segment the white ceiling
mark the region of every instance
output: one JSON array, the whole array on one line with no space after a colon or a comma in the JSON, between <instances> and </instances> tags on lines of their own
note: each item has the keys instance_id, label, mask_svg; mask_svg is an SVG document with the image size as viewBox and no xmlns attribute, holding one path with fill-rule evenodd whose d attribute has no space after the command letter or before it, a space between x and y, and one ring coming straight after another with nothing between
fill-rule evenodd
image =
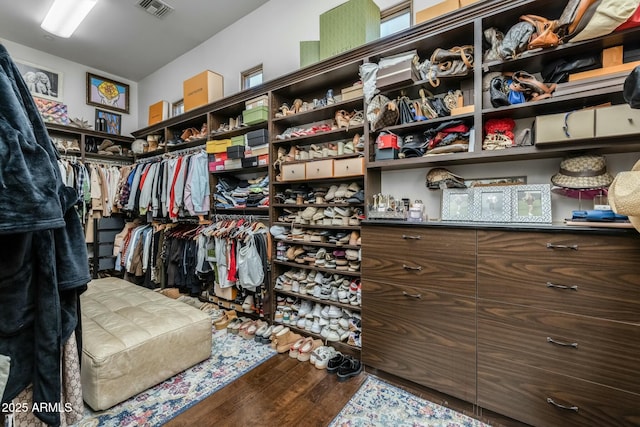
<instances>
[{"instance_id":1,"label":"white ceiling","mask_svg":"<svg viewBox=\"0 0 640 427\"><path fill-rule=\"evenodd\" d=\"M70 39L62 39L51 35L40 28L40 24L53 0L18 0L14 1L2 1L0 5L0 37L32 48L134 81L138 81L210 38L231 24L264 4L269 0L162 0L175 9L162 18L157 18L137 6L138 0L100 0Z\"/></svg>"}]
</instances>

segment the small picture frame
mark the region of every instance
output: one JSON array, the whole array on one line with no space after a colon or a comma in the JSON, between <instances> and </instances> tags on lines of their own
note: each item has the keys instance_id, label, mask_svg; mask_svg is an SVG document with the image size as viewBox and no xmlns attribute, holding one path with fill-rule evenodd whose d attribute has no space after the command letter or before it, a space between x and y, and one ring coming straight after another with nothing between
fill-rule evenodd
<instances>
[{"instance_id":1,"label":"small picture frame","mask_svg":"<svg viewBox=\"0 0 640 427\"><path fill-rule=\"evenodd\" d=\"M485 187L478 187L474 188L473 201L474 201L473 220L477 222L510 222L512 209L511 206L511 186L487 186Z\"/></svg>"},{"instance_id":2,"label":"small picture frame","mask_svg":"<svg viewBox=\"0 0 640 427\"><path fill-rule=\"evenodd\" d=\"M520 185L512 188L512 222L519 223L552 223L551 196L550 184L533 184L531 185Z\"/></svg>"},{"instance_id":3,"label":"small picture frame","mask_svg":"<svg viewBox=\"0 0 640 427\"><path fill-rule=\"evenodd\" d=\"M63 73L49 69L39 65L16 59L15 63L31 94L35 97L43 98L54 101L61 102L63 98Z\"/></svg>"},{"instance_id":4,"label":"small picture frame","mask_svg":"<svg viewBox=\"0 0 640 427\"><path fill-rule=\"evenodd\" d=\"M115 135L121 135L121 115L113 112L97 109L95 111L95 120L96 126L95 130ZM100 129L98 128L98 124L100 119L104 119L104 128Z\"/></svg>"},{"instance_id":5,"label":"small picture frame","mask_svg":"<svg viewBox=\"0 0 640 427\"><path fill-rule=\"evenodd\" d=\"M450 189L443 189L442 198L442 204L441 215L442 221L462 221L467 222L473 220L473 199L474 191L471 189L458 189L452 188Z\"/></svg>"},{"instance_id":6,"label":"small picture frame","mask_svg":"<svg viewBox=\"0 0 640 427\"><path fill-rule=\"evenodd\" d=\"M87 90L86 88L87 99L86 103L97 107L117 111L128 114L129 112L129 104L130 90L129 85L107 78L103 77L87 72Z\"/></svg>"}]
</instances>

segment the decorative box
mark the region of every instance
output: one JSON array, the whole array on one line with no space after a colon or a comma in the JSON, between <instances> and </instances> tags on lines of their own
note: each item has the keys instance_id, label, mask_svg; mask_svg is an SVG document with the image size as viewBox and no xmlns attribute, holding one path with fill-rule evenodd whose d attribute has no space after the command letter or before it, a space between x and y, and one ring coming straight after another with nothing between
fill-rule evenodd
<instances>
[{"instance_id":1,"label":"decorative box","mask_svg":"<svg viewBox=\"0 0 640 427\"><path fill-rule=\"evenodd\" d=\"M240 136L235 136L231 138L231 145L234 146L245 146L245 135L238 135Z\"/></svg>"},{"instance_id":2,"label":"decorative box","mask_svg":"<svg viewBox=\"0 0 640 427\"><path fill-rule=\"evenodd\" d=\"M342 101L346 101L351 99L362 98L363 96L363 85L359 83L348 87L341 90L342 97Z\"/></svg>"},{"instance_id":3,"label":"decorative box","mask_svg":"<svg viewBox=\"0 0 640 427\"><path fill-rule=\"evenodd\" d=\"M584 109L563 113L537 116L534 125L534 129L535 145L564 142L573 140L593 138L595 135L595 109Z\"/></svg>"},{"instance_id":4,"label":"decorative box","mask_svg":"<svg viewBox=\"0 0 640 427\"><path fill-rule=\"evenodd\" d=\"M224 162L225 161L209 161L209 170L210 172L221 171L225 169Z\"/></svg>"},{"instance_id":5,"label":"decorative box","mask_svg":"<svg viewBox=\"0 0 640 427\"><path fill-rule=\"evenodd\" d=\"M413 59L416 55L416 51L412 51L397 56L402 56L402 59L392 65L386 66L378 70L376 81L376 88L388 88L394 86L405 86L421 80L419 73L415 67ZM382 58L379 64L383 64L383 60L390 60L393 62L392 58Z\"/></svg>"},{"instance_id":6,"label":"decorative box","mask_svg":"<svg viewBox=\"0 0 640 427\"><path fill-rule=\"evenodd\" d=\"M267 166L269 162L269 156L266 154L262 155L259 155L258 158L258 166Z\"/></svg>"},{"instance_id":7,"label":"decorative box","mask_svg":"<svg viewBox=\"0 0 640 427\"><path fill-rule=\"evenodd\" d=\"M266 122L268 118L268 107L265 106L255 107L256 108L247 109L243 111L243 123L247 125L253 125L261 123Z\"/></svg>"},{"instance_id":8,"label":"decorative box","mask_svg":"<svg viewBox=\"0 0 640 427\"><path fill-rule=\"evenodd\" d=\"M398 141L397 139L397 135L389 134L381 135L376 139L377 149L386 149L390 148L399 149Z\"/></svg>"},{"instance_id":9,"label":"decorative box","mask_svg":"<svg viewBox=\"0 0 640 427\"><path fill-rule=\"evenodd\" d=\"M245 108L248 109L256 108L257 107L268 106L268 97L267 95L264 95L245 101Z\"/></svg>"},{"instance_id":10,"label":"decorative box","mask_svg":"<svg viewBox=\"0 0 640 427\"><path fill-rule=\"evenodd\" d=\"M252 156L267 155L269 154L269 144L261 144L263 145L255 146L248 146L245 151L246 152L248 151Z\"/></svg>"},{"instance_id":11,"label":"decorative box","mask_svg":"<svg viewBox=\"0 0 640 427\"><path fill-rule=\"evenodd\" d=\"M221 153L226 152L227 147L231 146L231 139L223 139L221 140L211 140L206 142L206 153Z\"/></svg>"},{"instance_id":12,"label":"decorative box","mask_svg":"<svg viewBox=\"0 0 640 427\"><path fill-rule=\"evenodd\" d=\"M239 159L228 159L224 161L224 166L225 170L237 169L241 169L242 167L242 159L237 158Z\"/></svg>"},{"instance_id":13,"label":"decorative box","mask_svg":"<svg viewBox=\"0 0 640 427\"><path fill-rule=\"evenodd\" d=\"M259 146L263 145L268 143L268 133L267 129L259 129L257 130L251 131L246 134L247 141L247 145L252 147Z\"/></svg>"},{"instance_id":14,"label":"decorative box","mask_svg":"<svg viewBox=\"0 0 640 427\"><path fill-rule=\"evenodd\" d=\"M152 125L160 122L165 120L169 118L169 103L166 101L160 101L149 106L148 125Z\"/></svg>"},{"instance_id":15,"label":"decorative box","mask_svg":"<svg viewBox=\"0 0 640 427\"><path fill-rule=\"evenodd\" d=\"M209 70L205 70L199 74L188 79L183 82L183 99L184 111L186 112L198 107L209 104L224 97L223 90L223 76L214 72Z\"/></svg>"},{"instance_id":16,"label":"decorative box","mask_svg":"<svg viewBox=\"0 0 640 427\"><path fill-rule=\"evenodd\" d=\"M246 157L241 159L242 167L244 168L257 167L258 165L258 157L254 156L252 157Z\"/></svg>"},{"instance_id":17,"label":"decorative box","mask_svg":"<svg viewBox=\"0 0 640 427\"><path fill-rule=\"evenodd\" d=\"M395 148L387 148L381 149L377 147L376 146L375 153L375 161L384 160L398 159L399 157L399 150Z\"/></svg>"},{"instance_id":18,"label":"decorative box","mask_svg":"<svg viewBox=\"0 0 640 427\"><path fill-rule=\"evenodd\" d=\"M230 159L240 159L244 158L245 153L244 150L244 146L233 145L228 147L227 146L226 152L229 160Z\"/></svg>"},{"instance_id":19,"label":"decorative box","mask_svg":"<svg viewBox=\"0 0 640 427\"><path fill-rule=\"evenodd\" d=\"M380 9L373 0L350 0L320 15L320 60L324 59L358 47L372 41L379 39L380 35Z\"/></svg>"},{"instance_id":20,"label":"decorative box","mask_svg":"<svg viewBox=\"0 0 640 427\"><path fill-rule=\"evenodd\" d=\"M640 109L632 109L627 103L607 107L603 107L595 109L595 137L605 137L631 135L640 133Z\"/></svg>"}]
</instances>

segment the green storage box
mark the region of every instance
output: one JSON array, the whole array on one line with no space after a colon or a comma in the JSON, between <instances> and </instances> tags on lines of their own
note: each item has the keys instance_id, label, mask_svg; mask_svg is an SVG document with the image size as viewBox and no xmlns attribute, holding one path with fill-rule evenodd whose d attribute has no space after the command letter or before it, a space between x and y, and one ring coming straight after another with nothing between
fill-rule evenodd
<instances>
[{"instance_id":1,"label":"green storage box","mask_svg":"<svg viewBox=\"0 0 640 427\"><path fill-rule=\"evenodd\" d=\"M320 58L320 43L319 39L314 41L299 41L300 49L300 68L319 62Z\"/></svg>"},{"instance_id":2,"label":"green storage box","mask_svg":"<svg viewBox=\"0 0 640 427\"><path fill-rule=\"evenodd\" d=\"M268 106L261 106L254 108L248 109L243 111L243 123L247 125L252 125L262 123L267 121L268 117Z\"/></svg>"},{"instance_id":3,"label":"green storage box","mask_svg":"<svg viewBox=\"0 0 640 427\"><path fill-rule=\"evenodd\" d=\"M234 146L244 146L246 145L245 140L245 135L239 135L241 136L236 136L231 138L231 145Z\"/></svg>"},{"instance_id":4,"label":"green storage box","mask_svg":"<svg viewBox=\"0 0 640 427\"><path fill-rule=\"evenodd\" d=\"M373 0L350 0L320 15L320 60L325 59L378 39L380 35L380 9Z\"/></svg>"}]
</instances>

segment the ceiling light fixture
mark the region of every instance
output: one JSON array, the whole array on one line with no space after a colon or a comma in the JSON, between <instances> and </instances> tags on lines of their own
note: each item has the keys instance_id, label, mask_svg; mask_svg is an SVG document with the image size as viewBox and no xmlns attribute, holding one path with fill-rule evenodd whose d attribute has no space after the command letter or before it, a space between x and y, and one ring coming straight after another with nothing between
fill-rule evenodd
<instances>
[{"instance_id":1,"label":"ceiling light fixture","mask_svg":"<svg viewBox=\"0 0 640 427\"><path fill-rule=\"evenodd\" d=\"M63 38L69 38L96 4L98 0L55 0L53 4L41 24L41 28L50 33Z\"/></svg>"}]
</instances>

